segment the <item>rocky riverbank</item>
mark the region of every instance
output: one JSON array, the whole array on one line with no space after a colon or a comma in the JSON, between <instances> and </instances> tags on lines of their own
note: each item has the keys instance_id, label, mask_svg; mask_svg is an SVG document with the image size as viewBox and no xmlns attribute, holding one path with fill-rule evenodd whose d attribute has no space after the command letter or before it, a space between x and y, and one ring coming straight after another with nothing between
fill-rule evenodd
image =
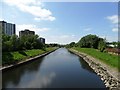
<instances>
[{"instance_id":1,"label":"rocky riverbank","mask_svg":"<svg viewBox=\"0 0 120 90\"><path fill-rule=\"evenodd\" d=\"M84 53L76 51L77 50L69 49L69 51L83 58L94 71L95 73L101 77L101 79L104 83L106 87L110 90L120 90L120 84L119 75L120 75L118 71L113 69L107 65L102 62L101 62L98 60Z\"/></svg>"}]
</instances>

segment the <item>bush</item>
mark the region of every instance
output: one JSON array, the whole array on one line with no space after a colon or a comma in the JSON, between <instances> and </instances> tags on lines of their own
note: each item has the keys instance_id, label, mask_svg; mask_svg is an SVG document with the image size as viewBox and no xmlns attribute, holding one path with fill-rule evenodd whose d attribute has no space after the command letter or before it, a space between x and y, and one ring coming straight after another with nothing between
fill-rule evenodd
<instances>
[{"instance_id":1,"label":"bush","mask_svg":"<svg viewBox=\"0 0 120 90\"><path fill-rule=\"evenodd\" d=\"M37 49L41 49L45 48L45 45L41 43L38 39L38 35L24 35L20 37L16 36L18 35L11 35L13 36L4 35L3 33L2 38L2 48L3 52L10 51L15 51L24 50Z\"/></svg>"},{"instance_id":2,"label":"bush","mask_svg":"<svg viewBox=\"0 0 120 90\"><path fill-rule=\"evenodd\" d=\"M98 46L99 38L98 36L89 34L89 35L82 37L78 43L79 46L81 47L92 48L96 48L97 50Z\"/></svg>"},{"instance_id":3,"label":"bush","mask_svg":"<svg viewBox=\"0 0 120 90\"><path fill-rule=\"evenodd\" d=\"M106 47L106 43L104 39L100 39L98 47L98 48L102 53L104 51Z\"/></svg>"}]
</instances>

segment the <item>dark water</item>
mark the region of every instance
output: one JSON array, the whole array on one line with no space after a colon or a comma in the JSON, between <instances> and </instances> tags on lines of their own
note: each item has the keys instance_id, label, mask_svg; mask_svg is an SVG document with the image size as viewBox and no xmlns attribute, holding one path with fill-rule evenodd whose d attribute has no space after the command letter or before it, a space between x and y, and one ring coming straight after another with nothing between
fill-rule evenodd
<instances>
[{"instance_id":1,"label":"dark water","mask_svg":"<svg viewBox=\"0 0 120 90\"><path fill-rule=\"evenodd\" d=\"M71 53L64 48L61 48L48 55L33 62L21 66L5 72L3 72L3 88L105 88L105 86L102 81L101 81L99 76L96 75L93 71L83 59Z\"/></svg>"}]
</instances>

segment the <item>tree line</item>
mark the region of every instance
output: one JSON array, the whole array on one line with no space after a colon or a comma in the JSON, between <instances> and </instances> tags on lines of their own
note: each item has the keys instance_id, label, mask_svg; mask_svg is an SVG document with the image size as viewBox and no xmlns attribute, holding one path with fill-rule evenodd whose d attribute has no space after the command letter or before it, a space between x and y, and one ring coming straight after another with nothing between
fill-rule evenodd
<instances>
[{"instance_id":1,"label":"tree line","mask_svg":"<svg viewBox=\"0 0 120 90\"><path fill-rule=\"evenodd\" d=\"M20 37L19 37L16 35L9 36L4 34L2 34L2 50L3 52L14 51L24 50L37 49L44 49L45 48L45 44L41 43L38 38L40 37L37 35L24 35Z\"/></svg>"},{"instance_id":2,"label":"tree line","mask_svg":"<svg viewBox=\"0 0 120 90\"><path fill-rule=\"evenodd\" d=\"M46 44L46 47L61 47L61 45L56 43L49 43L51 44Z\"/></svg>"},{"instance_id":3,"label":"tree line","mask_svg":"<svg viewBox=\"0 0 120 90\"><path fill-rule=\"evenodd\" d=\"M81 38L77 43L73 42L71 42L71 43L66 45L66 47L71 48L71 47L75 47L88 48L93 48L98 49L102 52L108 47L108 45L107 47L108 42L106 42L106 40L95 35L94 35L88 34L90 35L87 35ZM116 45L117 48L120 48L120 42L114 42L111 44Z\"/></svg>"}]
</instances>

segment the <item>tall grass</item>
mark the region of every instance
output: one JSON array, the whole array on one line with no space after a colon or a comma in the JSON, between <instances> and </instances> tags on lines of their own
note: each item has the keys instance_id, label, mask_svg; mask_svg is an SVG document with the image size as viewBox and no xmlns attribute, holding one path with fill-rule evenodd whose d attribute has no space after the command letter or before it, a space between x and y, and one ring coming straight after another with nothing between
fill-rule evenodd
<instances>
[{"instance_id":1,"label":"tall grass","mask_svg":"<svg viewBox=\"0 0 120 90\"><path fill-rule=\"evenodd\" d=\"M118 61L118 58L120 58L120 56L110 54L106 52L101 52L98 50L91 48L81 48L76 47L72 48L74 49L81 52L85 53L92 56L92 57L96 58L105 63L120 70L120 64L119 66L120 61Z\"/></svg>"},{"instance_id":2,"label":"tall grass","mask_svg":"<svg viewBox=\"0 0 120 90\"><path fill-rule=\"evenodd\" d=\"M36 56L44 53L50 51L54 50L56 48L49 47L51 48L46 48L45 50L37 49L27 50L21 51L7 52L3 52L2 55L2 65L7 65L12 64L18 62L22 60L24 60L28 58Z\"/></svg>"}]
</instances>

